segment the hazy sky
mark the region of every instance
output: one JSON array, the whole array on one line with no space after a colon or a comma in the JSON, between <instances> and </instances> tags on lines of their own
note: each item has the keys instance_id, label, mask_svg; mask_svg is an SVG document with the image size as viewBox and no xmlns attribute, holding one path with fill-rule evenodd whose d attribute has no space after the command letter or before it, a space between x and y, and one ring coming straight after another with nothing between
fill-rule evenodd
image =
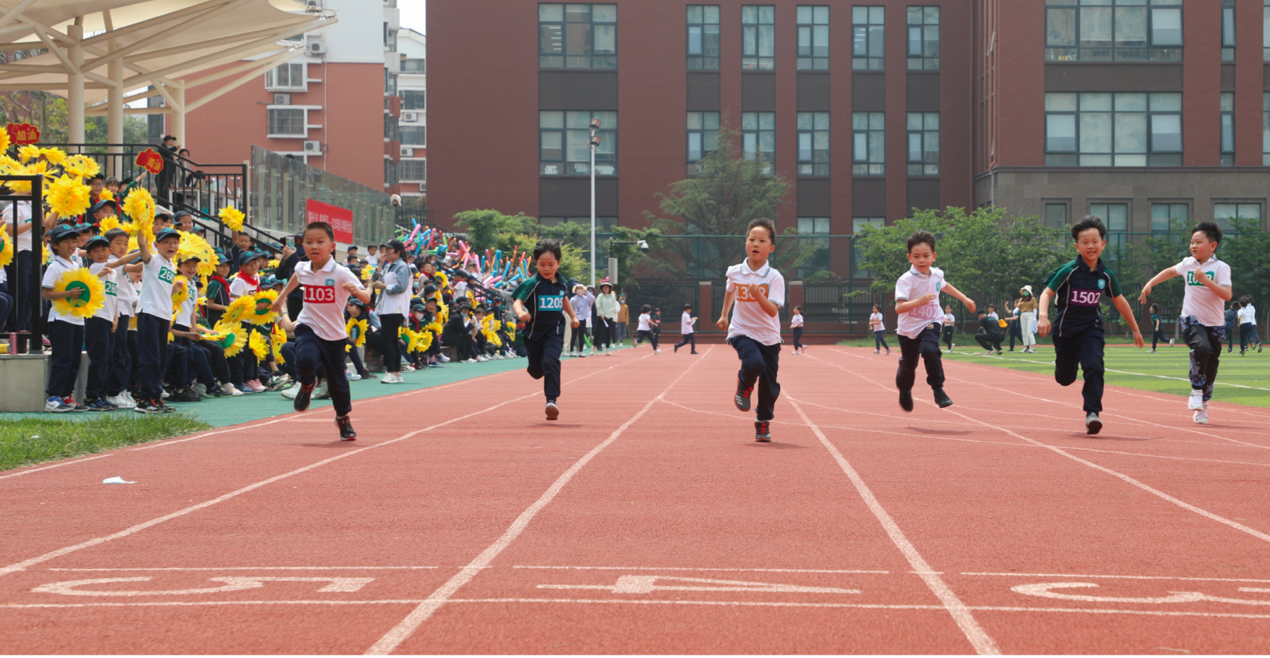
<instances>
[{"instance_id":1,"label":"hazy sky","mask_svg":"<svg viewBox=\"0 0 1270 658\"><path fill-rule=\"evenodd\" d=\"M426 4L425 0L399 0L398 5L400 13L400 24L402 28L409 28L426 35Z\"/></svg>"}]
</instances>

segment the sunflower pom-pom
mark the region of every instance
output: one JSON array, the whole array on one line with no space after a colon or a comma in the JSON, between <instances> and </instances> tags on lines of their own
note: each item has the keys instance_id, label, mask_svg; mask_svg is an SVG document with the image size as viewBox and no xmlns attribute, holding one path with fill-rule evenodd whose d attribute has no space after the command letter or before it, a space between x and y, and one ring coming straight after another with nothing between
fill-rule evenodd
<instances>
[{"instance_id":1,"label":"sunflower pom-pom","mask_svg":"<svg viewBox=\"0 0 1270 658\"><path fill-rule=\"evenodd\" d=\"M245 295L236 299L230 303L222 317L222 321L230 323L238 323L246 320L249 316L254 315L256 309L254 296L249 296Z\"/></svg>"},{"instance_id":2,"label":"sunflower pom-pom","mask_svg":"<svg viewBox=\"0 0 1270 658\"><path fill-rule=\"evenodd\" d=\"M275 363L282 366L285 362L281 349L287 341L287 337L285 332L280 325L275 324L271 337L271 344Z\"/></svg>"},{"instance_id":3,"label":"sunflower pom-pom","mask_svg":"<svg viewBox=\"0 0 1270 658\"><path fill-rule=\"evenodd\" d=\"M50 208L63 217L71 217L81 215L87 211L91 204L90 194L92 190L78 179L65 176L61 176L49 187L46 196Z\"/></svg>"},{"instance_id":4,"label":"sunflower pom-pom","mask_svg":"<svg viewBox=\"0 0 1270 658\"><path fill-rule=\"evenodd\" d=\"M350 341L354 347L362 347L366 344L367 320L350 318L346 327L346 331Z\"/></svg>"},{"instance_id":5,"label":"sunflower pom-pom","mask_svg":"<svg viewBox=\"0 0 1270 658\"><path fill-rule=\"evenodd\" d=\"M252 332L249 340L248 345L258 361L265 361L270 351L269 344L262 333L258 332Z\"/></svg>"},{"instance_id":6,"label":"sunflower pom-pom","mask_svg":"<svg viewBox=\"0 0 1270 658\"><path fill-rule=\"evenodd\" d=\"M66 163L67 159L66 153L60 149L56 148L44 148L40 150L40 154L44 157L49 164L56 166L62 166Z\"/></svg>"},{"instance_id":7,"label":"sunflower pom-pom","mask_svg":"<svg viewBox=\"0 0 1270 658\"><path fill-rule=\"evenodd\" d=\"M234 322L226 322L223 320L214 327L214 332L222 337L217 342L224 348L226 357L233 357L238 355L247 344L246 330L238 323Z\"/></svg>"},{"instance_id":8,"label":"sunflower pom-pom","mask_svg":"<svg viewBox=\"0 0 1270 658\"><path fill-rule=\"evenodd\" d=\"M77 291L79 295L68 298L53 300L53 306L59 314L83 318L91 317L98 310L104 306L105 298L105 286L98 277L90 273L89 268L80 268L64 273L54 287L54 292L63 292L68 290Z\"/></svg>"},{"instance_id":9,"label":"sunflower pom-pom","mask_svg":"<svg viewBox=\"0 0 1270 658\"><path fill-rule=\"evenodd\" d=\"M6 267L12 262L14 255L14 250L13 243L7 239L7 236L0 232L0 268Z\"/></svg>"},{"instance_id":10,"label":"sunflower pom-pom","mask_svg":"<svg viewBox=\"0 0 1270 658\"><path fill-rule=\"evenodd\" d=\"M174 308L178 307L188 299L189 293L188 280L182 275L177 275L174 279L172 286L172 292L171 297Z\"/></svg>"},{"instance_id":11,"label":"sunflower pom-pom","mask_svg":"<svg viewBox=\"0 0 1270 658\"><path fill-rule=\"evenodd\" d=\"M127 196L124 201L122 210L132 219L140 234L148 238L153 238L153 224L155 216L155 201L149 192L142 188L134 188Z\"/></svg>"},{"instance_id":12,"label":"sunflower pom-pom","mask_svg":"<svg viewBox=\"0 0 1270 658\"><path fill-rule=\"evenodd\" d=\"M7 151L11 144L10 136L4 127L0 127L0 153Z\"/></svg>"},{"instance_id":13,"label":"sunflower pom-pom","mask_svg":"<svg viewBox=\"0 0 1270 658\"><path fill-rule=\"evenodd\" d=\"M220 211L218 215L225 225L234 231L241 231L245 216L243 212L235 208L227 206Z\"/></svg>"},{"instance_id":14,"label":"sunflower pom-pom","mask_svg":"<svg viewBox=\"0 0 1270 658\"><path fill-rule=\"evenodd\" d=\"M279 294L274 290L264 290L256 293L252 296L254 303L251 313L246 320L252 324L261 326L269 324L273 322L277 319L277 315L272 309L272 305L276 300Z\"/></svg>"},{"instance_id":15,"label":"sunflower pom-pom","mask_svg":"<svg viewBox=\"0 0 1270 658\"><path fill-rule=\"evenodd\" d=\"M86 155L80 154L75 154L66 158L63 166L64 172L68 175L84 179L88 179L100 172L100 167L94 159ZM108 191L103 191L99 198L102 199L114 199L113 194L108 195Z\"/></svg>"}]
</instances>

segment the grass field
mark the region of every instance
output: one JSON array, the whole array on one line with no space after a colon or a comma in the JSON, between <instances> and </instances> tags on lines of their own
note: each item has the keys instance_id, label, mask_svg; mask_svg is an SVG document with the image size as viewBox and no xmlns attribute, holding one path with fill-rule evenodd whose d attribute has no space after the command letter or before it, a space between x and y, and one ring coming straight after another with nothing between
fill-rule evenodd
<instances>
[{"instance_id":1,"label":"grass field","mask_svg":"<svg viewBox=\"0 0 1270 658\"><path fill-rule=\"evenodd\" d=\"M8 419L0 419L0 471L45 461L65 459L139 443L175 437L209 429L211 426L185 414L145 415L121 414L68 414Z\"/></svg>"}]
</instances>

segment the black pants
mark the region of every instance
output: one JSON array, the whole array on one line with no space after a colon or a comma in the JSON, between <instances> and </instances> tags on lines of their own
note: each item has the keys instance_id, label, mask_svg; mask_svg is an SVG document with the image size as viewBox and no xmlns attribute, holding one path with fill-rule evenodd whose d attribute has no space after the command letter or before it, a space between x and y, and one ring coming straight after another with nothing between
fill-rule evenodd
<instances>
[{"instance_id":1,"label":"black pants","mask_svg":"<svg viewBox=\"0 0 1270 658\"><path fill-rule=\"evenodd\" d=\"M606 349L612 345L612 321L602 317L596 316L593 320L593 343L596 348Z\"/></svg>"},{"instance_id":2,"label":"black pants","mask_svg":"<svg viewBox=\"0 0 1270 658\"><path fill-rule=\"evenodd\" d=\"M735 349L741 361L741 367L738 373L738 379L745 387L758 389L758 403L755 408L758 421L772 420L774 413L774 405L780 393L780 386L778 379L780 344L764 345L746 336L735 336L728 341Z\"/></svg>"},{"instance_id":3,"label":"black pants","mask_svg":"<svg viewBox=\"0 0 1270 658\"><path fill-rule=\"evenodd\" d=\"M399 373L401 369L401 356L402 352L398 335L406 317L401 314L386 314L379 316L381 324L381 349L385 371L389 373Z\"/></svg>"},{"instance_id":4,"label":"black pants","mask_svg":"<svg viewBox=\"0 0 1270 658\"><path fill-rule=\"evenodd\" d=\"M52 347L50 373L46 392L48 397L64 398L73 395L78 374L84 335L84 326L61 321L50 322L49 330Z\"/></svg>"},{"instance_id":5,"label":"black pants","mask_svg":"<svg viewBox=\"0 0 1270 658\"><path fill-rule=\"evenodd\" d=\"M299 381L298 372L295 367L295 342L288 341L281 346L280 352L285 362L281 366L283 372L288 375L294 380Z\"/></svg>"},{"instance_id":6,"label":"black pants","mask_svg":"<svg viewBox=\"0 0 1270 658\"><path fill-rule=\"evenodd\" d=\"M118 325L112 341L111 364L105 384L105 395L109 397L117 396L129 388L130 378L132 370L132 354L130 347L135 345L135 333L128 330L131 316L119 316Z\"/></svg>"},{"instance_id":7,"label":"black pants","mask_svg":"<svg viewBox=\"0 0 1270 658\"><path fill-rule=\"evenodd\" d=\"M1240 325L1240 341L1241 353L1245 352L1249 344L1255 346L1260 343L1256 325L1252 323L1244 323Z\"/></svg>"},{"instance_id":8,"label":"black pants","mask_svg":"<svg viewBox=\"0 0 1270 658\"><path fill-rule=\"evenodd\" d=\"M793 342L793 346L795 350L805 350L805 346L801 342L801 337L803 333L803 326L792 328Z\"/></svg>"},{"instance_id":9,"label":"black pants","mask_svg":"<svg viewBox=\"0 0 1270 658\"><path fill-rule=\"evenodd\" d=\"M1190 369L1189 376L1193 390L1202 390L1203 400L1207 401L1211 399L1219 364L1221 346L1227 337L1225 333L1225 327L1215 327L1202 325L1191 316L1181 318L1184 339L1190 348Z\"/></svg>"},{"instance_id":10,"label":"black pants","mask_svg":"<svg viewBox=\"0 0 1270 658\"><path fill-rule=\"evenodd\" d=\"M13 306L13 299L8 293L7 286L7 282L0 283L0 330L6 330L8 325L9 314Z\"/></svg>"},{"instance_id":11,"label":"black pants","mask_svg":"<svg viewBox=\"0 0 1270 658\"><path fill-rule=\"evenodd\" d=\"M201 344L205 342L183 337L174 338L174 343L186 351L189 368L193 370L194 378L209 390L217 386L217 378L213 370L208 350L200 349ZM191 331L187 326L174 324L173 329L186 332Z\"/></svg>"},{"instance_id":12,"label":"black pants","mask_svg":"<svg viewBox=\"0 0 1270 658\"><path fill-rule=\"evenodd\" d=\"M636 342L637 345L645 340L649 341L654 349L658 349L658 336L650 331L644 330L640 330L638 333L638 339Z\"/></svg>"},{"instance_id":13,"label":"black pants","mask_svg":"<svg viewBox=\"0 0 1270 658\"><path fill-rule=\"evenodd\" d=\"M337 417L347 416L351 411L351 401L348 382L344 368L346 340L327 341L316 335L312 328L302 324L295 327L295 365L302 387L315 385L320 370L324 375Z\"/></svg>"},{"instance_id":14,"label":"black pants","mask_svg":"<svg viewBox=\"0 0 1270 658\"><path fill-rule=\"evenodd\" d=\"M691 352L696 353L695 332L691 333L683 334L682 341L674 347L678 348L688 344L691 344Z\"/></svg>"},{"instance_id":15,"label":"black pants","mask_svg":"<svg viewBox=\"0 0 1270 658\"><path fill-rule=\"evenodd\" d=\"M106 390L106 383L110 375L112 361L113 343L112 322L98 317L85 318L84 338L86 351L90 360L90 364L87 376L85 396L86 400L93 400L104 397Z\"/></svg>"},{"instance_id":16,"label":"black pants","mask_svg":"<svg viewBox=\"0 0 1270 658\"><path fill-rule=\"evenodd\" d=\"M983 349L990 351L1001 351L1001 343L1003 336L1000 334L979 333L974 335L975 340L980 344Z\"/></svg>"},{"instance_id":17,"label":"black pants","mask_svg":"<svg viewBox=\"0 0 1270 658\"><path fill-rule=\"evenodd\" d=\"M1221 343L1226 343L1227 351L1232 353L1235 339L1235 324L1227 323L1224 328L1224 336L1217 346L1220 348Z\"/></svg>"},{"instance_id":18,"label":"black pants","mask_svg":"<svg viewBox=\"0 0 1270 658\"><path fill-rule=\"evenodd\" d=\"M244 323L241 327L246 334L247 342L239 353L229 359L229 365L232 384L237 387L242 388L244 382L257 379L258 375L257 371L258 367L256 356L249 348L251 333L259 330Z\"/></svg>"},{"instance_id":19,"label":"black pants","mask_svg":"<svg viewBox=\"0 0 1270 658\"><path fill-rule=\"evenodd\" d=\"M945 378L942 368L942 354L939 346L940 324L930 324L920 332L916 338L910 338L901 334L898 337L901 354L896 376L896 386L901 391L911 391L914 384L919 356L925 363L928 384L933 388L942 388Z\"/></svg>"},{"instance_id":20,"label":"black pants","mask_svg":"<svg viewBox=\"0 0 1270 658\"><path fill-rule=\"evenodd\" d=\"M184 389L194 382L190 374L192 358L189 348L175 340L168 344L168 359L165 371L165 380L170 391Z\"/></svg>"},{"instance_id":21,"label":"black pants","mask_svg":"<svg viewBox=\"0 0 1270 658\"><path fill-rule=\"evenodd\" d=\"M881 330L874 332L875 340L875 351L882 349L886 349L889 354L889 347L886 342L885 337L885 332ZM936 344L939 342L936 339Z\"/></svg>"},{"instance_id":22,"label":"black pants","mask_svg":"<svg viewBox=\"0 0 1270 658\"><path fill-rule=\"evenodd\" d=\"M1152 350L1156 349L1158 342L1167 342L1167 339L1164 335L1162 329L1156 328L1153 334L1152 341Z\"/></svg>"},{"instance_id":23,"label":"black pants","mask_svg":"<svg viewBox=\"0 0 1270 658\"><path fill-rule=\"evenodd\" d=\"M952 339L954 334L954 326L950 324L943 326L943 339L950 351L953 347Z\"/></svg>"},{"instance_id":24,"label":"black pants","mask_svg":"<svg viewBox=\"0 0 1270 658\"><path fill-rule=\"evenodd\" d=\"M587 327L584 319L580 325L572 330L571 343L571 351L581 352L586 346Z\"/></svg>"},{"instance_id":25,"label":"black pants","mask_svg":"<svg viewBox=\"0 0 1270 658\"><path fill-rule=\"evenodd\" d=\"M229 383L231 378L227 360L224 355L224 348L218 344L207 340L191 341L196 349L204 353L212 375L217 383L222 384Z\"/></svg>"},{"instance_id":26,"label":"black pants","mask_svg":"<svg viewBox=\"0 0 1270 658\"><path fill-rule=\"evenodd\" d=\"M137 388L141 399L161 400L162 390L161 382L165 364L168 359L169 344L167 338L171 320L165 320L148 313L140 313L138 317L137 353Z\"/></svg>"},{"instance_id":27,"label":"black pants","mask_svg":"<svg viewBox=\"0 0 1270 658\"><path fill-rule=\"evenodd\" d=\"M16 305L16 324L10 323L9 331L23 332L30 330L31 312L32 304L30 294L31 278L37 276L39 271L38 266L35 262L31 251L22 251L17 253L16 259L17 271L17 280L10 282L13 287L12 295ZM40 340L38 336L32 338L34 346L40 346Z\"/></svg>"},{"instance_id":28,"label":"black pants","mask_svg":"<svg viewBox=\"0 0 1270 658\"><path fill-rule=\"evenodd\" d=\"M1023 337L1021 332L1020 321L1016 321L1009 322L1008 334L1010 351L1013 351L1016 338L1021 345L1023 342Z\"/></svg>"},{"instance_id":29,"label":"black pants","mask_svg":"<svg viewBox=\"0 0 1270 658\"><path fill-rule=\"evenodd\" d=\"M563 349L563 335L557 330L544 335L532 336L527 333L524 337L524 344L527 352L528 362L527 372L535 379L543 379L544 396L548 399L554 399L559 397L561 393L560 367L560 356Z\"/></svg>"},{"instance_id":30,"label":"black pants","mask_svg":"<svg viewBox=\"0 0 1270 658\"><path fill-rule=\"evenodd\" d=\"M1055 379L1062 386L1069 386L1076 380L1078 367L1083 371L1084 381L1082 390L1084 411L1098 413L1102 411L1102 401L1104 386L1104 333L1101 327L1090 327L1082 331L1062 335L1052 334L1055 348Z\"/></svg>"}]
</instances>

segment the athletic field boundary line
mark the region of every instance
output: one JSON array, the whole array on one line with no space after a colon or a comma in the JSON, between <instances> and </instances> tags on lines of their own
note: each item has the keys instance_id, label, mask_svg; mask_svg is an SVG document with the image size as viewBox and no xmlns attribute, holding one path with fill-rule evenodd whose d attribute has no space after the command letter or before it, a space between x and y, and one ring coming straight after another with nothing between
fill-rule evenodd
<instances>
[{"instance_id":1,"label":"athletic field boundary line","mask_svg":"<svg viewBox=\"0 0 1270 658\"><path fill-rule=\"evenodd\" d=\"M1104 368L1105 373L1106 372L1169 380L1190 383L1190 379L1161 375L1155 375L1130 371L1116 370ZM1043 365L1053 365L1053 361L1046 362L1028 359L1018 359L970 353L971 356L980 356L994 360L1005 362L1015 361L1031 363ZM1218 381L1214 385L1252 390L1270 392L1270 388L1263 388Z\"/></svg>"},{"instance_id":2,"label":"athletic field boundary line","mask_svg":"<svg viewBox=\"0 0 1270 658\"><path fill-rule=\"evenodd\" d=\"M112 534L92 539L59 549L0 568L0 577L55 559L64 555L126 537L146 529L237 497L276 482L317 468L324 465L374 449L402 442L420 434L464 420L540 394L535 392L496 404L492 406L414 431L397 438L353 450L243 487L218 497L150 520ZM583 375L569 383L575 383L599 373L607 372L619 367L640 361L651 355L620 363Z\"/></svg>"},{"instance_id":3,"label":"athletic field boundary line","mask_svg":"<svg viewBox=\"0 0 1270 658\"><path fill-rule=\"evenodd\" d=\"M108 453L63 461L54 464L31 468L14 473L0 475L0 480L16 477L32 473L84 462L111 456L115 453L112 451Z\"/></svg>"},{"instance_id":4,"label":"athletic field boundary line","mask_svg":"<svg viewBox=\"0 0 1270 658\"><path fill-rule=\"evenodd\" d=\"M881 524L891 540L946 610L979 655L999 655L1000 651L995 642L979 624L967 607L926 561L899 528L895 521L884 509L867 485L838 449L827 438L821 430L808 416L792 396L787 396L790 403L851 481L866 505Z\"/></svg>"},{"instance_id":5,"label":"athletic field boundary line","mask_svg":"<svg viewBox=\"0 0 1270 658\"><path fill-rule=\"evenodd\" d=\"M612 432L609 437L584 455L562 474L555 481L530 507L525 510L497 540L483 551L457 574L452 577L366 651L365 655L386 655L391 653L405 641L462 587L473 579L522 533L539 511L546 507L583 467L602 451L617 440L629 427L642 417L699 363L703 360L693 360L690 365L664 389L645 404L643 408ZM713 350L713 345L705 351L707 356Z\"/></svg>"}]
</instances>

